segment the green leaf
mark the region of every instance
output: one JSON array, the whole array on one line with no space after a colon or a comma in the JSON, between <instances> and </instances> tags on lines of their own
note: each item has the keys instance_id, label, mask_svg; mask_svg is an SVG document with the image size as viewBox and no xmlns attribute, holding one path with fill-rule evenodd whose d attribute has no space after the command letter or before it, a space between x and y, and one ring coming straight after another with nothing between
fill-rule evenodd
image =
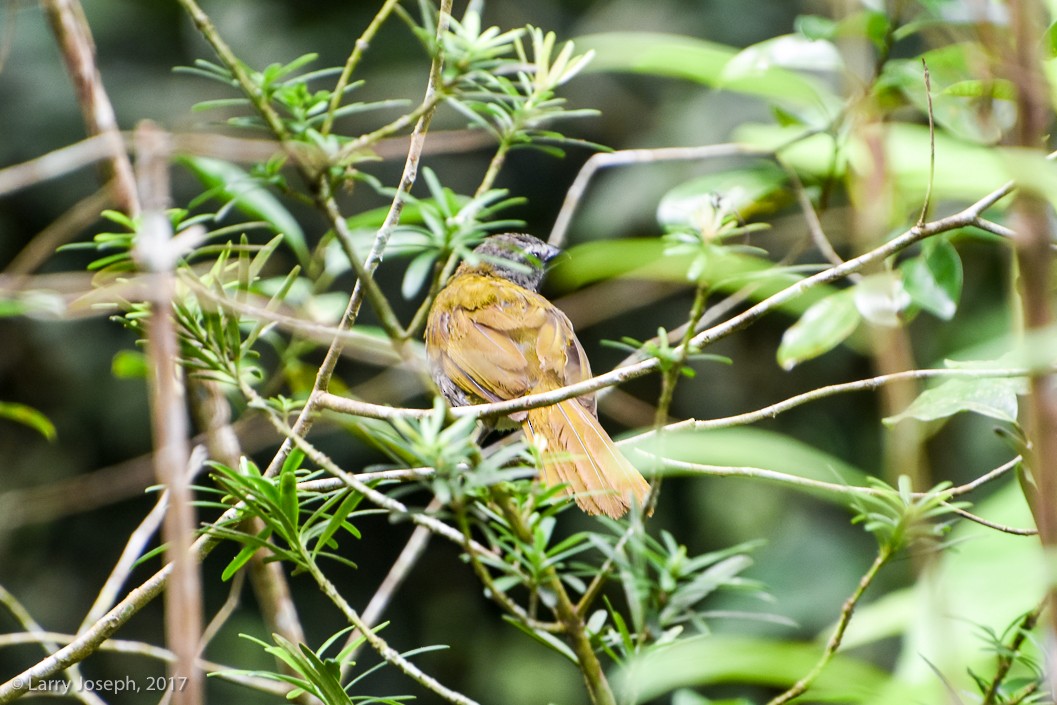
<instances>
[{"instance_id":1,"label":"green leaf","mask_svg":"<svg viewBox=\"0 0 1057 705\"><path fill-rule=\"evenodd\" d=\"M660 238L626 238L628 239L598 241L572 247L548 275L549 284L557 290L578 289L591 283L619 276L684 283L688 280L688 271L696 258L666 255L667 244ZM799 281L803 277L777 266L770 260L729 247L716 247L699 274L704 282L718 291L735 292L750 284L754 285L748 294L751 301L759 301ZM807 290L800 296L780 306L779 310L791 315L800 315L812 304L836 291L833 287L821 286Z\"/></svg>"},{"instance_id":2,"label":"green leaf","mask_svg":"<svg viewBox=\"0 0 1057 705\"><path fill-rule=\"evenodd\" d=\"M678 226L699 227L698 216L703 209L710 209L715 198L721 198L726 209L745 220L757 214L771 212L793 199L787 183L788 177L785 171L772 161L762 161L744 167L725 170L690 180L672 189L662 197L657 210L657 220L663 226Z\"/></svg>"},{"instance_id":3,"label":"green leaf","mask_svg":"<svg viewBox=\"0 0 1057 705\"><path fill-rule=\"evenodd\" d=\"M228 564L223 571L221 578L223 582L229 581L245 564L249 562L259 549L258 545L254 543L247 543L233 559ZM270 532L267 528L265 531Z\"/></svg>"},{"instance_id":4,"label":"green leaf","mask_svg":"<svg viewBox=\"0 0 1057 705\"><path fill-rule=\"evenodd\" d=\"M299 525L300 512L297 493L297 478L295 473L284 468L279 477L279 505L282 512L294 528Z\"/></svg>"},{"instance_id":5,"label":"green leaf","mask_svg":"<svg viewBox=\"0 0 1057 705\"><path fill-rule=\"evenodd\" d=\"M946 380L935 387L925 390L902 413L884 419L885 425L893 425L907 418L925 421L944 419L961 412L973 412L1005 422L1017 423L1018 400L1017 393L1023 386L1023 380L1016 378L992 378L982 377L977 379L967 379L959 378Z\"/></svg>"},{"instance_id":6,"label":"green leaf","mask_svg":"<svg viewBox=\"0 0 1057 705\"><path fill-rule=\"evenodd\" d=\"M349 490L339 506L332 515L316 543L317 551L328 544L340 528L345 528L358 537L356 529L350 524L346 520L363 498L363 496L357 492Z\"/></svg>"},{"instance_id":7,"label":"green leaf","mask_svg":"<svg viewBox=\"0 0 1057 705\"><path fill-rule=\"evenodd\" d=\"M920 256L906 261L901 267L904 288L915 304L943 320L949 320L955 315L963 284L963 273L961 260L956 249L946 240L934 239Z\"/></svg>"},{"instance_id":8,"label":"green leaf","mask_svg":"<svg viewBox=\"0 0 1057 705\"><path fill-rule=\"evenodd\" d=\"M146 357L143 352L136 350L122 350L115 354L112 360L111 369L112 373L116 378L123 379L143 379L147 378L148 368Z\"/></svg>"},{"instance_id":9,"label":"green leaf","mask_svg":"<svg viewBox=\"0 0 1057 705\"><path fill-rule=\"evenodd\" d=\"M578 50L594 51L594 58L584 72L617 71L626 71L683 78L713 86L717 85L723 68L738 51L732 47L691 37L670 34L641 32L614 32L582 36L574 40Z\"/></svg>"},{"instance_id":10,"label":"green leaf","mask_svg":"<svg viewBox=\"0 0 1057 705\"><path fill-rule=\"evenodd\" d=\"M57 435L55 426L43 413L29 406L13 402L0 402L0 417L29 427L35 430L49 441L54 441Z\"/></svg>"},{"instance_id":11,"label":"green leaf","mask_svg":"<svg viewBox=\"0 0 1057 705\"><path fill-rule=\"evenodd\" d=\"M282 234L287 245L294 253L302 266L306 266L310 257L304 234L299 224L276 197L245 171L230 162L204 157L180 156L177 161L192 171L213 193L234 204L240 211L254 219L266 221L277 233Z\"/></svg>"},{"instance_id":12,"label":"green leaf","mask_svg":"<svg viewBox=\"0 0 1057 705\"><path fill-rule=\"evenodd\" d=\"M850 336L856 329L860 321L860 315L850 290L831 295L819 301L806 310L799 320L786 330L778 349L777 356L778 363L783 369L790 370L798 364L817 357L834 348Z\"/></svg>"},{"instance_id":13,"label":"green leaf","mask_svg":"<svg viewBox=\"0 0 1057 705\"><path fill-rule=\"evenodd\" d=\"M408 264L402 284L401 293L405 299L411 299L419 292L430 276L438 254L434 251L427 251L418 255Z\"/></svg>"},{"instance_id":14,"label":"green leaf","mask_svg":"<svg viewBox=\"0 0 1057 705\"><path fill-rule=\"evenodd\" d=\"M840 106L840 101L818 78L782 68L785 60L797 61L796 56L803 47L789 53L789 45L761 43L740 52L732 47L687 36L645 32L615 32L582 36L574 40L578 50L594 51L594 58L584 72L625 71L686 79L707 85L784 102L832 115ZM822 60L818 51L808 52L808 60L817 63Z\"/></svg>"},{"instance_id":15,"label":"green leaf","mask_svg":"<svg viewBox=\"0 0 1057 705\"><path fill-rule=\"evenodd\" d=\"M899 327L902 322L902 316L911 302L911 297L905 290L901 279L895 272L882 272L867 276L857 283L852 290L854 303L862 318L876 325L887 327Z\"/></svg>"},{"instance_id":16,"label":"green leaf","mask_svg":"<svg viewBox=\"0 0 1057 705\"><path fill-rule=\"evenodd\" d=\"M795 19L794 26L797 32L810 40L823 39L830 39L836 36L838 25L836 21L830 18L817 15L800 15Z\"/></svg>"},{"instance_id":17,"label":"green leaf","mask_svg":"<svg viewBox=\"0 0 1057 705\"><path fill-rule=\"evenodd\" d=\"M280 472L293 474L300 468L305 456L304 451L300 448L295 447L290 450L285 459L281 468Z\"/></svg>"},{"instance_id":18,"label":"green leaf","mask_svg":"<svg viewBox=\"0 0 1057 705\"><path fill-rule=\"evenodd\" d=\"M822 647L818 644L788 642L761 638L717 635L679 640L673 644L651 649L619 671L614 681L622 702L646 702L677 688L731 683L748 684L784 689L792 685L813 667L821 654ZM816 679L808 692L808 701L829 700L858 703L875 695L887 685L890 676L874 666L838 653Z\"/></svg>"},{"instance_id":19,"label":"green leaf","mask_svg":"<svg viewBox=\"0 0 1057 705\"><path fill-rule=\"evenodd\" d=\"M540 630L535 630L513 618L507 615L503 615L503 619L534 639L544 645L568 659L575 665L579 664L577 657L570 647L556 636L547 632Z\"/></svg>"}]
</instances>

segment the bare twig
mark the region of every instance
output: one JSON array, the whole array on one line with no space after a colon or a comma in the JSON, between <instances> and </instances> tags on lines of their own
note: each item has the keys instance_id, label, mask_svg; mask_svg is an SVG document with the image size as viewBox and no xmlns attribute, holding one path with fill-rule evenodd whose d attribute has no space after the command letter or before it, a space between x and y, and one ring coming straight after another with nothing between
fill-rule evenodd
<instances>
[{"instance_id":1,"label":"bare twig","mask_svg":"<svg viewBox=\"0 0 1057 705\"><path fill-rule=\"evenodd\" d=\"M95 50L89 27L78 0L45 0L44 6L76 91L89 134L99 136L105 149L109 167L107 180L114 191L114 199L120 209L130 215L136 215L140 210L132 167L124 146L113 109L102 83L102 79L95 64Z\"/></svg>"},{"instance_id":2,"label":"bare twig","mask_svg":"<svg viewBox=\"0 0 1057 705\"><path fill-rule=\"evenodd\" d=\"M548 242L559 248L563 246L574 214L591 181L599 170L615 166L623 166L657 162L699 160L730 156L749 155L763 156L773 154L773 150L758 148L742 144L729 143L694 147L650 149L636 149L594 154L586 161L568 191L551 231Z\"/></svg>"},{"instance_id":3,"label":"bare twig","mask_svg":"<svg viewBox=\"0 0 1057 705\"><path fill-rule=\"evenodd\" d=\"M431 531L422 525L414 528L411 536L363 611L362 616L363 623L374 629L394 595L423 555L431 537ZM340 670L343 680L351 668L357 649L348 652L348 658L341 663ZM342 652L363 636L358 629L354 629L347 638ZM436 512L443 506L435 497L426 508L425 512L431 514Z\"/></svg>"},{"instance_id":4,"label":"bare twig","mask_svg":"<svg viewBox=\"0 0 1057 705\"><path fill-rule=\"evenodd\" d=\"M21 277L29 274L39 268L46 260L52 256L58 247L70 241L98 219L101 211L112 203L112 191L104 187L76 203L62 215L34 237L16 256L7 266L4 272L5 277L9 274L14 280L13 285L4 282L4 287L17 288L22 284Z\"/></svg>"},{"instance_id":5,"label":"bare twig","mask_svg":"<svg viewBox=\"0 0 1057 705\"><path fill-rule=\"evenodd\" d=\"M77 632L81 632L99 620L116 602L120 591L136 563L142 555L148 543L157 531L163 520L168 509L168 491L160 493L154 506L131 534L121 555L82 621Z\"/></svg>"},{"instance_id":6,"label":"bare twig","mask_svg":"<svg viewBox=\"0 0 1057 705\"><path fill-rule=\"evenodd\" d=\"M348 621L364 636L366 640L379 654L388 663L421 685L447 701L459 705L477 705L475 701L459 692L451 690L434 678L424 672L393 648L367 625L357 612L348 603L342 594L325 576L314 561L307 561L308 572L313 576L321 590L339 609Z\"/></svg>"},{"instance_id":7,"label":"bare twig","mask_svg":"<svg viewBox=\"0 0 1057 705\"><path fill-rule=\"evenodd\" d=\"M724 466L676 460L671 458L659 458L656 454L637 448L631 448L634 452L655 462L659 461L664 469L684 474L720 477L736 477L762 480L811 492L822 492L846 495L885 496L888 491L882 488L846 484L822 481L788 473L768 469L742 466ZM946 496L952 497L964 495L993 480L1007 473L1021 461L1018 457L966 484L945 490ZM921 498L930 496L929 492L913 492L908 495L912 498ZM976 521L977 517L970 515L966 517Z\"/></svg>"},{"instance_id":8,"label":"bare twig","mask_svg":"<svg viewBox=\"0 0 1057 705\"><path fill-rule=\"evenodd\" d=\"M723 418L704 420L689 419L669 425L667 430L680 430L691 429L700 430L745 425L768 419L774 418L780 414L807 403L844 393L863 391L873 391L886 384L907 379L958 378L980 379L989 378L1010 378L1025 377L1030 373L1026 368L990 369L936 368L938 369L917 369L877 376L866 379L820 387L754 411ZM635 441L648 437L648 433L635 437Z\"/></svg>"},{"instance_id":9,"label":"bare twig","mask_svg":"<svg viewBox=\"0 0 1057 705\"><path fill-rule=\"evenodd\" d=\"M922 63L924 74L923 78L927 105L927 114L928 118L930 151L929 174L926 191L921 210L917 223L920 227L926 220L931 204L933 186L935 171L935 129L930 74L926 59L922 56Z\"/></svg>"},{"instance_id":10,"label":"bare twig","mask_svg":"<svg viewBox=\"0 0 1057 705\"><path fill-rule=\"evenodd\" d=\"M801 210L804 215L812 242L827 261L834 265L839 265L844 261L833 247L825 233L818 215L797 172L789 166L779 157L777 161L785 171L791 182Z\"/></svg>"},{"instance_id":11,"label":"bare twig","mask_svg":"<svg viewBox=\"0 0 1057 705\"><path fill-rule=\"evenodd\" d=\"M1037 529L1023 529L1012 527L985 519L960 508L949 505L944 505L954 513L970 521L1003 533L1020 536L1036 536L1040 534Z\"/></svg>"}]
</instances>

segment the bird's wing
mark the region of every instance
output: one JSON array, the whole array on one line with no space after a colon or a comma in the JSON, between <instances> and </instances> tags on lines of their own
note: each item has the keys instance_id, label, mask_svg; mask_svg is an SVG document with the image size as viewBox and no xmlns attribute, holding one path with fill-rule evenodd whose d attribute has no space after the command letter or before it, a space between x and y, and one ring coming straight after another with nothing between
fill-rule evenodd
<instances>
[{"instance_id":1,"label":"bird's wing","mask_svg":"<svg viewBox=\"0 0 1057 705\"><path fill-rule=\"evenodd\" d=\"M461 389L486 401L506 400L579 380L583 370L587 368L586 357L575 338L571 324L566 316L540 295L492 277L464 276L444 289L435 306L439 312L427 333L433 364Z\"/></svg>"}]
</instances>

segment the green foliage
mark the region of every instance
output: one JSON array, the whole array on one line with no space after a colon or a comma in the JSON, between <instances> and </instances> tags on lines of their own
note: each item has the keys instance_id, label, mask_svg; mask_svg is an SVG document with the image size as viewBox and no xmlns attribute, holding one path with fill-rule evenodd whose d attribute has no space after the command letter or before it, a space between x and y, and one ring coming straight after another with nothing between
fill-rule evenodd
<instances>
[{"instance_id":1,"label":"green foliage","mask_svg":"<svg viewBox=\"0 0 1057 705\"><path fill-rule=\"evenodd\" d=\"M909 479L906 475L899 477L898 489L887 486L882 482L870 477L875 494L857 494L852 501L858 512L852 522L859 523L877 539L883 553L891 555L903 549L922 547L935 548L940 540L950 530L953 511L969 505L963 502L951 502L950 482L942 482L927 492L916 494L912 491Z\"/></svg>"},{"instance_id":2,"label":"green foliage","mask_svg":"<svg viewBox=\"0 0 1057 705\"><path fill-rule=\"evenodd\" d=\"M603 345L625 350L643 357L649 357L659 360L659 368L662 372L666 373L677 367L680 375L689 378L694 378L697 372L685 362L706 360L730 365L734 362L729 358L723 356L691 352L686 355L682 354L672 344L668 331L662 327L657 329L657 337L651 341L640 341L630 337L624 337L621 342L613 341L603 341Z\"/></svg>"},{"instance_id":3,"label":"green foliage","mask_svg":"<svg viewBox=\"0 0 1057 705\"><path fill-rule=\"evenodd\" d=\"M27 405L13 402L0 402L0 419L5 419L32 428L47 440L52 441L56 440L57 432L55 427L45 414Z\"/></svg>"},{"instance_id":4,"label":"green foliage","mask_svg":"<svg viewBox=\"0 0 1057 705\"><path fill-rule=\"evenodd\" d=\"M300 56L285 64L273 63L258 72L243 64L241 68L246 72L253 90L278 111L287 133L284 137L317 147L327 154L334 154L341 141L325 135L319 129L327 117L327 111L333 96L332 91L324 88L314 89L309 87L313 82L338 75L341 71L340 66L304 73L300 73L303 68L317 59L318 54L311 53ZM179 67L179 71L220 82L242 92L242 87L237 78L229 68L199 58L193 67ZM334 112L333 117L371 110L401 106L404 102L387 100L367 103L356 102L346 104ZM230 107L252 108L253 102L248 96L197 103L194 109L200 111ZM269 131L272 127L259 114L228 117L227 124L237 127ZM362 86L362 82L355 82L344 86L342 98Z\"/></svg>"},{"instance_id":5,"label":"green foliage","mask_svg":"<svg viewBox=\"0 0 1057 705\"><path fill-rule=\"evenodd\" d=\"M366 670L351 678L343 687L341 673L342 669L356 665L351 656L367 641L363 635L351 640L334 656L324 656L337 640L352 631L352 626L332 634L315 652L304 644L294 644L280 635L272 634L273 645L246 634L239 635L258 646L289 668L291 674L266 670L231 670L218 672L210 675L237 675L252 676L283 683L293 687L286 697L293 700L308 694L326 705L374 704L393 705L409 700L411 696L376 696L352 695L349 691L383 664ZM431 647L413 650L402 655L408 656L444 647ZM387 626L382 624L375 631Z\"/></svg>"},{"instance_id":6,"label":"green foliage","mask_svg":"<svg viewBox=\"0 0 1057 705\"><path fill-rule=\"evenodd\" d=\"M471 6L462 22L452 20L449 33L441 42L449 61L445 83L449 91L448 103L471 120L471 124L491 132L499 144L507 148L528 147L561 156L564 152L549 145L582 141L568 138L543 126L555 120L596 115L594 110L566 110L565 100L555 94L556 89L571 79L590 62L593 54L573 55L574 45L567 41L555 55L556 34L530 26L523 31L501 32L493 27L482 31L479 14ZM531 52L522 40L526 34L531 40Z\"/></svg>"},{"instance_id":7,"label":"green foliage","mask_svg":"<svg viewBox=\"0 0 1057 705\"><path fill-rule=\"evenodd\" d=\"M432 198L422 199L409 195L402 197L416 209L418 224L409 223L397 230L396 236L405 235L398 247L394 247L394 253L411 255L412 259L406 270L401 291L405 298L414 298L435 272L436 267L454 257L460 260L471 258L471 251L488 232L513 229L523 225L523 221L508 219L493 219L499 211L525 203L523 198L508 198L508 191L504 189L493 189L474 197L460 196L442 186L434 170L425 167L422 175Z\"/></svg>"},{"instance_id":8,"label":"green foliage","mask_svg":"<svg viewBox=\"0 0 1057 705\"><path fill-rule=\"evenodd\" d=\"M233 206L248 216L268 224L275 232L281 234L285 243L294 252L303 267L307 262L308 251L303 231L297 221L283 205L255 179L235 165L225 161L203 157L184 156L179 161L194 173L208 190L196 200L201 202L207 198L219 198L225 202L225 208Z\"/></svg>"},{"instance_id":9,"label":"green foliage","mask_svg":"<svg viewBox=\"0 0 1057 705\"><path fill-rule=\"evenodd\" d=\"M687 629L697 633L711 633L707 621L714 614L701 604L720 589L762 593L760 583L740 576L753 564L747 553L760 543L744 544L696 556L690 556L685 545L680 545L668 531L661 531L659 539L647 534L639 527L629 530L615 522L610 525L613 536L592 535L592 540L608 559L614 562L629 610L630 624L610 604L608 612L614 624L600 635L603 647L618 662L624 662L641 651L646 643L671 643ZM747 619L758 615L743 614ZM722 616L736 616L728 612Z\"/></svg>"},{"instance_id":10,"label":"green foliage","mask_svg":"<svg viewBox=\"0 0 1057 705\"><path fill-rule=\"evenodd\" d=\"M479 507L475 525L483 533L495 553L475 556L483 565L493 570L497 576L491 582L490 588L504 593L522 587L528 594L528 600L534 611L539 604L551 609L555 609L557 597L551 577L557 572L561 581L577 591L583 591L586 586L577 570L570 569L569 559L593 548L589 532L577 532L563 539L556 536L557 514L568 508L568 503L555 501L561 488L551 488L541 491L533 489L521 495L514 514L483 506Z\"/></svg>"},{"instance_id":11,"label":"green foliage","mask_svg":"<svg viewBox=\"0 0 1057 705\"><path fill-rule=\"evenodd\" d=\"M777 351L777 361L784 369L789 370L802 362L815 358L834 348L849 337L858 327L861 320L861 316L851 291L841 291L819 301L806 310L797 322L786 330Z\"/></svg>"},{"instance_id":12,"label":"green foliage","mask_svg":"<svg viewBox=\"0 0 1057 705\"><path fill-rule=\"evenodd\" d=\"M238 502L238 514L231 521L209 527L210 534L242 544L242 550L226 567L222 578L229 579L250 560L256 552L263 551L268 558L287 561L303 571L322 556L355 568L355 564L337 551L337 535L346 533L360 539L361 533L350 520L362 512L356 509L364 497L350 489L321 492L299 490L298 482L320 475L298 467L304 455L293 451L275 478L264 477L254 463L244 459L238 470L219 463L211 463L213 478L224 494L222 507ZM249 517L259 518L264 526L261 530L252 534L239 527Z\"/></svg>"}]
</instances>

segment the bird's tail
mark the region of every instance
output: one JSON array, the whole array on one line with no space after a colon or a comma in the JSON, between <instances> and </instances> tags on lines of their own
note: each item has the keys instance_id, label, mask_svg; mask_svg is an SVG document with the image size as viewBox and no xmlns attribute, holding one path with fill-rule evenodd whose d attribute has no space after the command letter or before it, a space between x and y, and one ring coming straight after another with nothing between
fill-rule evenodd
<instances>
[{"instance_id":1,"label":"bird's tail","mask_svg":"<svg viewBox=\"0 0 1057 705\"><path fill-rule=\"evenodd\" d=\"M589 514L605 514L616 519L623 516L633 502L643 505L650 487L640 473L620 452L593 414L574 398L550 406L529 410L523 426L529 441L536 444L540 438L547 441L543 455L542 481L548 485L566 484L580 508Z\"/></svg>"}]
</instances>

